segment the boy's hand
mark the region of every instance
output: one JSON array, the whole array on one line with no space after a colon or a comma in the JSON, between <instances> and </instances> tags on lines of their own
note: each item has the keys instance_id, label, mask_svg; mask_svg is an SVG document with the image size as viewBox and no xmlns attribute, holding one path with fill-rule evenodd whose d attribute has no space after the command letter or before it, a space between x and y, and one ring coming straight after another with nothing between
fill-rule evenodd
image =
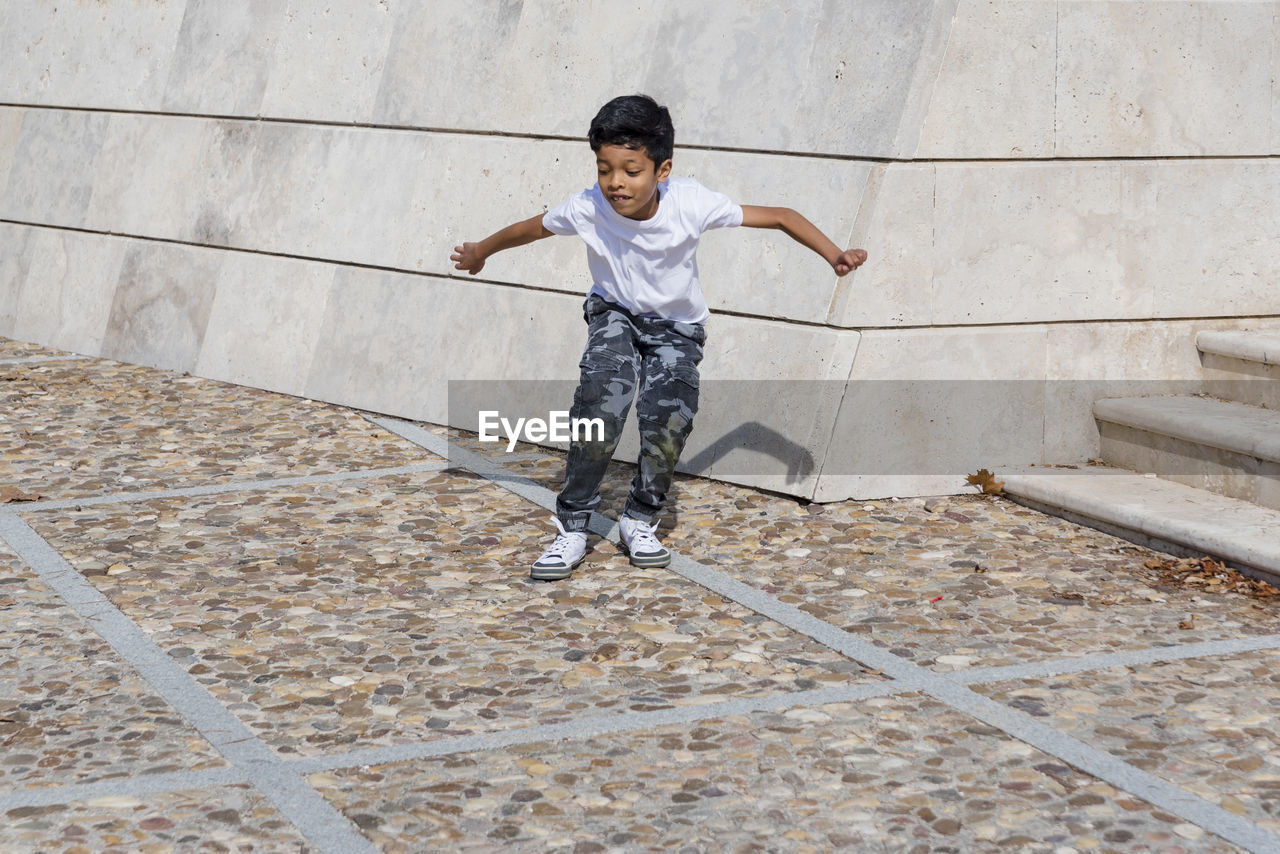
<instances>
[{"instance_id":1,"label":"boy's hand","mask_svg":"<svg viewBox=\"0 0 1280 854\"><path fill-rule=\"evenodd\" d=\"M840 254L831 265L838 276L843 276L860 266L866 261L868 256L865 250L859 249L850 249Z\"/></svg>"},{"instance_id":2,"label":"boy's hand","mask_svg":"<svg viewBox=\"0 0 1280 854\"><path fill-rule=\"evenodd\" d=\"M543 214L537 214L527 219L511 224L479 242L467 242L455 247L450 259L455 262L455 268L476 275L483 269L486 259L492 255L503 250L527 244L554 234L542 224Z\"/></svg>"},{"instance_id":3,"label":"boy's hand","mask_svg":"<svg viewBox=\"0 0 1280 854\"><path fill-rule=\"evenodd\" d=\"M472 275L478 274L483 268L486 260L477 243L471 242L465 242L461 245L455 247L450 259L455 262L455 269L465 270Z\"/></svg>"}]
</instances>

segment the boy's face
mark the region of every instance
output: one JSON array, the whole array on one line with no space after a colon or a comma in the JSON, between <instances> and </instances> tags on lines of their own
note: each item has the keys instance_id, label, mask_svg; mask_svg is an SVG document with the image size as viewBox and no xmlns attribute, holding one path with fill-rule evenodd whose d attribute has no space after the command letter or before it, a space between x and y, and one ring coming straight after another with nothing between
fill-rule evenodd
<instances>
[{"instance_id":1,"label":"boy's face","mask_svg":"<svg viewBox=\"0 0 1280 854\"><path fill-rule=\"evenodd\" d=\"M670 158L659 165L652 160L644 149L634 149L618 145L603 145L597 154L598 182L602 193L616 212L625 217L637 220L647 220L657 213L659 205L658 184L668 178L672 164Z\"/></svg>"}]
</instances>

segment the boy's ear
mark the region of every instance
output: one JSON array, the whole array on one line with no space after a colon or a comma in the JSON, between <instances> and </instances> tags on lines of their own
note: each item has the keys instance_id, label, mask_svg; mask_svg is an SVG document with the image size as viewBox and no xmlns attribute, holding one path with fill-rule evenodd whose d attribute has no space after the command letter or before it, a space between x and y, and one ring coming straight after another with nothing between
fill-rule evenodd
<instances>
[{"instance_id":1,"label":"boy's ear","mask_svg":"<svg viewBox=\"0 0 1280 854\"><path fill-rule=\"evenodd\" d=\"M672 167L672 159L667 159L656 168L657 181L665 181L669 177Z\"/></svg>"}]
</instances>

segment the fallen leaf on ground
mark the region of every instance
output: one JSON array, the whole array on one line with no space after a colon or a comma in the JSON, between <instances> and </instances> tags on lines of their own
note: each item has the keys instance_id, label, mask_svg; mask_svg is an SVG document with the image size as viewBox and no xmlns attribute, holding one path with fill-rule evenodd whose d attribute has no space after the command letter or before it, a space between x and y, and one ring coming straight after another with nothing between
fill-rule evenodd
<instances>
[{"instance_id":1,"label":"fallen leaf on ground","mask_svg":"<svg viewBox=\"0 0 1280 854\"><path fill-rule=\"evenodd\" d=\"M1158 573L1158 585L1180 585L1196 588L1205 593L1235 593L1265 600L1280 597L1280 589L1262 580L1251 578L1213 558L1208 556L1195 558L1174 558L1146 560L1143 567Z\"/></svg>"},{"instance_id":2,"label":"fallen leaf on ground","mask_svg":"<svg viewBox=\"0 0 1280 854\"><path fill-rule=\"evenodd\" d=\"M15 487L0 487L0 504L11 503L30 502L42 500L43 496L23 492Z\"/></svg>"},{"instance_id":3,"label":"fallen leaf on ground","mask_svg":"<svg viewBox=\"0 0 1280 854\"><path fill-rule=\"evenodd\" d=\"M984 468L977 472L966 477L967 484L978 486L984 494L999 495L1003 494L1004 483L995 480L994 475L988 470Z\"/></svg>"}]
</instances>

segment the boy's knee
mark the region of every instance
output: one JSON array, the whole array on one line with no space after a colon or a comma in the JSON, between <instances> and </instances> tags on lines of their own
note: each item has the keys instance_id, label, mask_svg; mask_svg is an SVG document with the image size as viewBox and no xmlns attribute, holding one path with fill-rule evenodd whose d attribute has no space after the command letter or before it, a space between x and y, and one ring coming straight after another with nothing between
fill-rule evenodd
<instances>
[{"instance_id":1,"label":"boy's knee","mask_svg":"<svg viewBox=\"0 0 1280 854\"><path fill-rule=\"evenodd\" d=\"M693 428L693 416L685 412L669 412L666 417L661 419L640 418L639 423L639 430L642 448L658 451L664 456L677 456L683 447L683 443Z\"/></svg>"}]
</instances>

